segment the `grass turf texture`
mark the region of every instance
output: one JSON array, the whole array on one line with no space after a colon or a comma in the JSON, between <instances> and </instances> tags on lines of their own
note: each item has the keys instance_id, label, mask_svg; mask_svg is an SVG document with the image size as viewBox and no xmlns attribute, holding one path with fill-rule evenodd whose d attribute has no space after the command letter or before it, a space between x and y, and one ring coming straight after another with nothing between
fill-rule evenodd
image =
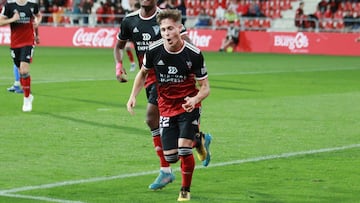
<instances>
[{"instance_id":1,"label":"grass turf texture","mask_svg":"<svg viewBox=\"0 0 360 203\"><path fill-rule=\"evenodd\" d=\"M360 198L359 187L360 176L358 172L360 149L360 61L359 57L265 54L214 53L204 53L211 86L211 95L204 102L201 130L213 133L213 143L211 147L213 158L209 168L202 168L198 159L192 187L192 202L357 202ZM151 192L147 188L157 175L159 164L153 148L150 133L144 121L146 104L144 91L139 95L135 116L129 116L125 107L135 73L129 73L130 83L121 84L116 81L112 49L51 48L37 47L31 68L32 82L32 91L35 96L32 113L21 113L22 95L8 93L5 89L13 83L12 64L7 47L0 47L0 151L0 202L42 202L64 202L68 201L95 202L175 202L181 182L180 172L176 171L176 181L159 192ZM7 190L29 186L62 183L66 181L76 181L60 186L28 189L12 192ZM304 155L267 157L290 152L310 152ZM316 153L317 149L330 149L328 152ZM124 60L124 67L129 68L129 62ZM347 147L336 150L331 149L342 146ZM172 167L178 169L179 163Z\"/></svg>"}]
</instances>

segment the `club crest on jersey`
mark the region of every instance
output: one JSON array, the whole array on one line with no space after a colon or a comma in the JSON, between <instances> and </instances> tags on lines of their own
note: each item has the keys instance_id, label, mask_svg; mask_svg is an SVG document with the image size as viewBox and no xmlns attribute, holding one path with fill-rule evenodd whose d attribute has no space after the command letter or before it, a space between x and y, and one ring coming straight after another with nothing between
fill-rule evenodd
<instances>
[{"instance_id":1,"label":"club crest on jersey","mask_svg":"<svg viewBox=\"0 0 360 203\"><path fill-rule=\"evenodd\" d=\"M160 31L160 29L159 25L154 25L156 26L152 26L152 27L154 31L155 35L158 35Z\"/></svg>"},{"instance_id":2,"label":"club crest on jersey","mask_svg":"<svg viewBox=\"0 0 360 203\"><path fill-rule=\"evenodd\" d=\"M190 61L186 61L186 63L188 67L188 69L191 69L192 67L192 62Z\"/></svg>"}]
</instances>

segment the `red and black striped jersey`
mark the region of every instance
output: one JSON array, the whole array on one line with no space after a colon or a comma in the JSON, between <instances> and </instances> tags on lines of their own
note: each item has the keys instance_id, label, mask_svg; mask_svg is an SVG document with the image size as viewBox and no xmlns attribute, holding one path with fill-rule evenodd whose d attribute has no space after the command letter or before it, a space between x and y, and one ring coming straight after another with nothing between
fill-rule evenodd
<instances>
[{"instance_id":1,"label":"red and black striped jersey","mask_svg":"<svg viewBox=\"0 0 360 203\"><path fill-rule=\"evenodd\" d=\"M195 96L199 91L196 86L196 80L202 80L208 77L203 55L199 49L193 45L187 42L185 42L182 48L177 52L169 52L164 46L164 41L161 39L151 44L148 51L145 55L143 63L145 68L149 70L154 69L157 81L158 93L158 103L160 114L163 116L173 116L186 112L182 107L185 97L189 96L190 97ZM197 106L198 107L202 106L200 102Z\"/></svg>"},{"instance_id":2,"label":"red and black striped jersey","mask_svg":"<svg viewBox=\"0 0 360 203\"><path fill-rule=\"evenodd\" d=\"M8 0L1 11L1 15L10 18L13 16L15 11L19 12L20 19L10 24L11 34L11 43L10 48L17 48L27 46L31 46L35 44L33 21L34 21L34 16L39 13L39 7L35 0L28 0L22 5L16 2L16 0Z\"/></svg>"},{"instance_id":3,"label":"red and black striped jersey","mask_svg":"<svg viewBox=\"0 0 360 203\"><path fill-rule=\"evenodd\" d=\"M126 15L126 16L121 23L120 27L120 31L117 36L117 40L128 40L133 42L138 60L140 69L141 68L144 55L147 50L149 45L153 42L161 39L160 28L156 20L156 15L162 10L158 7L156 11L152 16L146 18L141 16L140 10L135 11ZM148 75L145 85L146 86L155 82L155 76L151 71ZM187 34L185 27L183 27L181 34Z\"/></svg>"}]
</instances>

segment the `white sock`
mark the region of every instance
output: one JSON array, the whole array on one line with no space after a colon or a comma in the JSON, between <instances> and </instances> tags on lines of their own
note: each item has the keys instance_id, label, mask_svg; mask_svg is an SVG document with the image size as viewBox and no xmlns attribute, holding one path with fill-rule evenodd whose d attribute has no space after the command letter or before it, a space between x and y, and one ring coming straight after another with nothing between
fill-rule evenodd
<instances>
[{"instance_id":1,"label":"white sock","mask_svg":"<svg viewBox=\"0 0 360 203\"><path fill-rule=\"evenodd\" d=\"M161 167L160 170L166 173L171 173L172 172L171 167Z\"/></svg>"}]
</instances>

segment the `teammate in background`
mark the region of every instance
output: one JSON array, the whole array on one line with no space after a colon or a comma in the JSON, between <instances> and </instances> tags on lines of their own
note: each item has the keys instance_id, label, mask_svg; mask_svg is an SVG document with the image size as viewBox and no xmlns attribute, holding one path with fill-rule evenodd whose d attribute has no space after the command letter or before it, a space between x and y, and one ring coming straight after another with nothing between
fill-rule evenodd
<instances>
[{"instance_id":1,"label":"teammate in background","mask_svg":"<svg viewBox=\"0 0 360 203\"><path fill-rule=\"evenodd\" d=\"M114 48L114 55L116 66L116 77L121 82L127 82L126 73L122 65L123 55L123 50L127 41L133 42L139 63L139 67L141 67L144 54L148 49L149 44L161 38L159 25L156 21L156 16L161 10L156 5L156 0L140 0L141 9L127 15L123 20L120 26L120 31L117 36L118 40ZM163 152L159 127L159 112L157 102L156 77L153 71L150 71L147 77L144 85L146 89L146 94L148 101L146 117L146 122L151 132L155 150L160 160L160 171L159 175L152 184L148 187L153 190L157 190L164 187L175 179L169 163L165 159ZM202 161L204 166L208 165L210 161L210 154L208 151L211 140L211 136L208 134L205 135L201 133L197 135L195 142L195 147L198 152L198 158ZM187 40L190 41L184 30L181 35Z\"/></svg>"},{"instance_id":2,"label":"teammate in background","mask_svg":"<svg viewBox=\"0 0 360 203\"><path fill-rule=\"evenodd\" d=\"M162 39L149 45L149 49L144 56L143 65L135 78L133 88L127 104L128 111L133 114L133 109L136 104L136 97L141 90L145 81L147 75L150 70L155 70L156 77L158 85L158 103L160 114L160 121L161 137L165 158L170 163L176 163L180 158L181 164L182 182L178 201L190 201L190 189L195 163L192 150L194 136L199 133L199 128L201 101L205 99L210 93L210 89L207 72L205 65L203 56L200 49L182 39L179 32L182 30L181 18L181 14L179 10L167 9L157 14L157 20L160 26L160 30ZM199 89L197 88L196 83L198 83Z\"/></svg>"},{"instance_id":3,"label":"teammate in background","mask_svg":"<svg viewBox=\"0 0 360 203\"><path fill-rule=\"evenodd\" d=\"M24 93L24 99L22 109L22 111L27 112L32 111L32 102L34 97L30 94L31 90L31 78L29 72L31 62L34 49L35 39L34 32L34 27L37 27L41 21L42 17L41 13L39 11L39 6L35 0L14 0L12 1L7 1L2 10L0 16L0 26L2 26L10 24L11 36L11 42L10 47L11 51L11 55L16 66L19 67L20 73L20 83L23 89Z\"/></svg>"},{"instance_id":4,"label":"teammate in background","mask_svg":"<svg viewBox=\"0 0 360 203\"><path fill-rule=\"evenodd\" d=\"M14 83L11 87L7 88L7 91L21 94L24 93L24 92L20 85L20 76L19 69L14 63L13 67L13 71L14 79L15 80ZM35 43L38 44L40 43L40 38L38 34L38 27L35 27Z\"/></svg>"},{"instance_id":5,"label":"teammate in background","mask_svg":"<svg viewBox=\"0 0 360 203\"><path fill-rule=\"evenodd\" d=\"M14 82L12 86L8 88L7 87L7 91L21 94L25 93L23 91L23 90L20 85L20 76L19 69L14 63L13 68Z\"/></svg>"},{"instance_id":6,"label":"teammate in background","mask_svg":"<svg viewBox=\"0 0 360 203\"><path fill-rule=\"evenodd\" d=\"M134 72L136 68L135 60L132 52L132 48L133 44L129 41L128 41L125 46L125 50L129 59L130 63L130 72ZM135 11L139 9L140 9L140 4L141 3L137 2L134 4L134 8L133 11Z\"/></svg>"},{"instance_id":7,"label":"teammate in background","mask_svg":"<svg viewBox=\"0 0 360 203\"><path fill-rule=\"evenodd\" d=\"M231 52L236 49L236 48L239 43L239 37L240 29L232 23L231 23L227 29L226 37L223 40L221 44L221 46L219 50L220 52L225 50L226 51Z\"/></svg>"},{"instance_id":8,"label":"teammate in background","mask_svg":"<svg viewBox=\"0 0 360 203\"><path fill-rule=\"evenodd\" d=\"M224 51L231 52L236 49L237 46L239 42L239 37L240 29L232 23L231 23L227 29L227 34L225 38L226 39L223 39L221 46L219 50L220 52Z\"/></svg>"}]
</instances>

